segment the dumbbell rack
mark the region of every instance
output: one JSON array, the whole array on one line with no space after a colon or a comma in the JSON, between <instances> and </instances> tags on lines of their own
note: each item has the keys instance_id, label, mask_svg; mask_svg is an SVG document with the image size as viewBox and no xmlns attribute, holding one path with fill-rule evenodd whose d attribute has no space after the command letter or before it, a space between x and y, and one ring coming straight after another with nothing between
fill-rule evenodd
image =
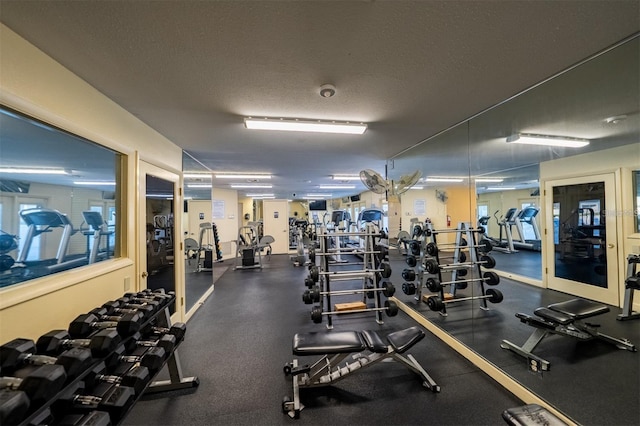
<instances>
[{"instance_id":1,"label":"dumbbell rack","mask_svg":"<svg viewBox=\"0 0 640 426\"><path fill-rule=\"evenodd\" d=\"M117 419L111 418L112 424L118 424L123 420L140 397L145 394L152 394L196 387L200 384L197 376L183 377L182 368L177 349L183 340L177 343L173 350L164 361L162 366L155 372L146 386L123 411L121 416ZM61 418L52 419L52 405L76 388L82 389L82 383L90 372L104 362L111 354L99 359L95 358L85 371L68 383L51 399L34 410L30 410L25 418L21 420L18 424L22 426L48 424L54 425L60 422ZM140 325L140 330L144 330L152 326L170 329L171 325L169 308L175 301L175 294L171 300L167 301L162 309L156 312ZM170 378L162 381L153 379L166 367ZM123 337L120 344L126 347L129 340L134 337ZM87 408L86 413L92 411ZM98 407L95 411L100 411Z\"/></svg>"},{"instance_id":2,"label":"dumbbell rack","mask_svg":"<svg viewBox=\"0 0 640 426\"><path fill-rule=\"evenodd\" d=\"M469 223L460 222L455 230L436 230L429 228L426 233L431 239L430 244L425 245L426 255L423 260L426 273L430 275L426 280L426 285L429 290L439 294L435 296L422 296L422 301L426 302L430 308L445 300L445 293L443 285L449 285L450 300L455 300L456 288L465 289L468 281L478 283L479 296L473 296L456 300L479 300L481 304L480 309L489 310L487 303L488 294L485 288L485 281L479 277L483 277L483 265L493 263L493 258L479 253L476 235L484 232L483 228L473 228ZM438 285L439 288L429 288L429 278L434 279L441 283L446 283L442 276L440 253L437 243L437 235L443 233L451 233L455 233L453 260L451 264L447 264L447 269L451 271L451 278L448 284ZM437 272L431 273L426 263L434 260L438 266ZM442 303L439 312L442 316L447 316L446 303ZM491 295L495 294L502 301L502 294L497 290L491 288ZM469 279L461 278L467 274L471 275ZM464 249L467 248L469 255L465 255ZM460 268L455 267L459 264Z\"/></svg>"},{"instance_id":3,"label":"dumbbell rack","mask_svg":"<svg viewBox=\"0 0 640 426\"><path fill-rule=\"evenodd\" d=\"M389 300L382 303L381 294L390 297L394 294L395 289L391 283L385 280L391 275L391 269L388 262L388 248L375 242L380 240L381 234L372 223L366 225L364 232L327 232L323 229L318 235L320 243L319 251L314 252L315 257L319 259L319 267L313 263L310 267L310 275L305 282L309 288L302 297L305 303L320 302L312 308L311 317L314 322L321 323L323 315L327 317L327 329L333 328L332 316L368 312L375 312L377 323L383 324L382 311L386 310L388 316L396 315L398 311L396 303ZM330 258L334 254L330 247L331 239L342 237L364 237L364 248L358 248L349 252L355 254L363 255L362 270L335 271L331 268L345 264L331 262ZM332 297L344 296L362 294L362 302L367 308L334 311L332 307ZM363 284L361 289L354 289L338 290L332 289L332 282L362 280ZM371 308L366 302L367 297L373 298L374 302ZM340 249L343 254L349 251Z\"/></svg>"},{"instance_id":4,"label":"dumbbell rack","mask_svg":"<svg viewBox=\"0 0 640 426\"><path fill-rule=\"evenodd\" d=\"M220 246L220 241L217 226L215 223L212 223L212 227L214 239L214 247L216 254L216 261L221 263L223 259L223 255Z\"/></svg>"}]
</instances>

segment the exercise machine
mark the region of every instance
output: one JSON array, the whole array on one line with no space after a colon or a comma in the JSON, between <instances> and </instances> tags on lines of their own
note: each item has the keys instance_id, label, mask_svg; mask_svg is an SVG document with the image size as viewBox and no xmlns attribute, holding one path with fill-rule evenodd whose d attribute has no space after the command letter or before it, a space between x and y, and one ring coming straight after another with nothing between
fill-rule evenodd
<instances>
[{"instance_id":1,"label":"exercise machine","mask_svg":"<svg viewBox=\"0 0 640 426\"><path fill-rule=\"evenodd\" d=\"M244 269L262 269L262 264L261 251L258 246L259 238L258 231L255 226L247 225L239 228L238 233L238 237L236 241L236 263L233 270Z\"/></svg>"},{"instance_id":2,"label":"exercise machine","mask_svg":"<svg viewBox=\"0 0 640 426\"><path fill-rule=\"evenodd\" d=\"M299 365L297 358L283 367L284 374L293 378L293 401L288 397L284 398L282 405L283 412L293 418L299 418L300 412L304 407L300 398L300 389L325 386L330 386L354 373L384 361L395 361L404 365L423 379L423 386L436 393L441 389L412 355L401 355L425 337L425 332L415 326L409 328L388 334L384 341L376 331L348 331L314 332L295 335L293 339L293 354L297 356L321 356L321 358L311 365ZM339 365L349 358L355 361L351 363L345 362L344 366Z\"/></svg>"},{"instance_id":3,"label":"exercise machine","mask_svg":"<svg viewBox=\"0 0 640 426\"><path fill-rule=\"evenodd\" d=\"M96 262L100 254L106 259L109 257L110 252L109 237L114 234L114 231L108 229L108 224L104 221L101 213L94 211L84 211L82 212L85 223L89 226L89 229L83 230L81 231L87 238L88 263L91 264ZM106 237L105 239L106 243L104 252L100 253L101 241L102 243L102 237Z\"/></svg>"},{"instance_id":4,"label":"exercise machine","mask_svg":"<svg viewBox=\"0 0 640 426\"><path fill-rule=\"evenodd\" d=\"M633 309L634 291L640 290L640 272L638 269L638 264L640 264L640 255L636 254L630 254L627 259L628 264L627 271L627 277L625 281L625 293L622 313L618 315L616 319L621 321L640 318L640 312L634 312Z\"/></svg>"},{"instance_id":5,"label":"exercise machine","mask_svg":"<svg viewBox=\"0 0 640 426\"><path fill-rule=\"evenodd\" d=\"M504 216L498 217L499 210L496 210L493 215L499 227L499 238L497 239L485 233L484 238L490 241L494 250L506 253L516 253L513 237L511 231L511 227L514 223L513 221L517 212L517 208L510 208ZM479 226L485 227L488 224L489 216L483 216L478 219Z\"/></svg>"},{"instance_id":6,"label":"exercise machine","mask_svg":"<svg viewBox=\"0 0 640 426\"><path fill-rule=\"evenodd\" d=\"M541 239L536 217L539 212L538 208L530 206L523 209L514 216L512 220L508 223L510 227L515 226L519 239L513 239L513 246L517 249L523 249L537 251L541 251ZM525 232L523 224L527 224L531 226L534 238L530 239L526 239ZM513 232L509 233L513 236Z\"/></svg>"},{"instance_id":7,"label":"exercise machine","mask_svg":"<svg viewBox=\"0 0 640 426\"><path fill-rule=\"evenodd\" d=\"M549 334L556 334L576 338L582 341L598 339L614 345L618 348L635 352L636 346L626 339L617 338L598 332L598 325L583 320L609 312L609 307L599 303L583 299L573 299L553 304L546 307L540 307L534 310L535 317L522 313L516 313L516 317L522 322L535 328L534 332L521 347L507 340L502 340L501 347L512 351L528 360L530 371L541 373L550 369L550 362L532 353L538 344Z\"/></svg>"},{"instance_id":8,"label":"exercise machine","mask_svg":"<svg viewBox=\"0 0 640 426\"><path fill-rule=\"evenodd\" d=\"M299 219L290 222L290 230L294 237L294 241L290 246L296 248L296 254L290 258L293 262L294 266L303 266L307 264L308 260L305 255L305 248L310 244L310 240L307 234L308 221Z\"/></svg>"}]
</instances>

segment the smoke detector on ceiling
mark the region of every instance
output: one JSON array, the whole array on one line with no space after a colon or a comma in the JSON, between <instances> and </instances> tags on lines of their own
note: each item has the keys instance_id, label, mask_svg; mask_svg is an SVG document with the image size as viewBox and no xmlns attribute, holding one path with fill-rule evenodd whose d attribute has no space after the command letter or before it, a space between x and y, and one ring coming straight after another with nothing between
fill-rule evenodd
<instances>
[{"instance_id":1,"label":"smoke detector on ceiling","mask_svg":"<svg viewBox=\"0 0 640 426\"><path fill-rule=\"evenodd\" d=\"M324 98L329 98L334 96L336 92L336 87L330 84L325 84L320 87L319 95Z\"/></svg>"}]
</instances>

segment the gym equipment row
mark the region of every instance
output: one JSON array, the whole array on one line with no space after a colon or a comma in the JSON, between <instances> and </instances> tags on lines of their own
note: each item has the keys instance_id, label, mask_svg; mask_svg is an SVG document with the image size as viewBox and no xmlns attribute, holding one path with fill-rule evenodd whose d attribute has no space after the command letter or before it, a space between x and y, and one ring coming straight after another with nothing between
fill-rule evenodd
<instances>
[{"instance_id":1,"label":"gym equipment row","mask_svg":"<svg viewBox=\"0 0 640 426\"><path fill-rule=\"evenodd\" d=\"M0 425L119 424L138 399L144 394L196 387L200 383L197 377L183 377L177 347L184 339L187 326L183 323L170 324L169 306L175 302L175 294L158 291L152 292L147 290L139 293L129 293L117 300L108 302L74 319L65 330L53 330L39 337L35 343L32 339L17 338L0 346L0 368L4 377L0 378ZM155 375L167 366L170 380L154 381Z\"/></svg>"},{"instance_id":2,"label":"gym equipment row","mask_svg":"<svg viewBox=\"0 0 640 426\"><path fill-rule=\"evenodd\" d=\"M414 228L414 239L409 244L410 253L406 259L407 264L413 268L417 267L417 272L409 267L403 270L402 276L406 281L402 286L404 294L411 295L415 294L416 300L426 302L429 308L434 311L438 311L442 316L447 316L447 305L451 304L477 300L481 302L481 309L488 310L487 300L493 303L500 303L503 299L502 293L494 288L485 289L485 285L494 286L500 283L499 277L495 272L489 271L483 272L483 268L490 269L495 266L495 259L488 254L493 247L485 239L476 244L479 239L476 235L483 235L484 228L473 228L467 223L461 222L456 229L433 230L429 223L424 229ZM466 289L469 283L477 283L477 291L473 291L474 296L462 297L456 297L456 289ZM455 233L455 239L453 243L437 243L437 235L447 233ZM453 251L451 263L443 263L441 256L442 250ZM422 294L423 287L433 293L440 293L437 295L428 296ZM445 280L442 273L451 273L451 280ZM418 278L417 287L413 282ZM445 287L450 290L445 294Z\"/></svg>"},{"instance_id":3,"label":"gym equipment row","mask_svg":"<svg viewBox=\"0 0 640 426\"><path fill-rule=\"evenodd\" d=\"M312 308L311 318L314 323L320 323L327 317L327 328L333 328L332 318L335 315L374 312L378 323L383 324L382 313L386 312L387 316L395 316L398 312L398 305L391 300L382 301L381 295L391 297L395 292L395 288L392 283L386 280L391 276L391 269L388 259L388 248L384 245L379 243L381 234L374 224L368 223L363 232L349 232L323 231L318 236L320 244L319 250L311 252L311 264L309 268L309 274L305 280L305 284L308 288L303 294L302 299L306 304L319 303ZM332 262L331 258L335 255L336 249L331 248L331 241L337 238L352 236L364 239L364 247L350 250L350 253L358 253L363 256L363 261L359 263ZM332 304L332 297L341 297L350 296L351 302ZM332 288L332 284L341 282L351 282L342 289ZM361 265L361 269L336 270L337 267ZM354 288L353 281L362 281L362 286ZM353 295L361 297L359 301L353 301ZM367 303L367 299L373 299L373 303ZM315 264L319 258L319 266Z\"/></svg>"},{"instance_id":4,"label":"gym equipment row","mask_svg":"<svg viewBox=\"0 0 640 426\"><path fill-rule=\"evenodd\" d=\"M518 249L523 249L537 251L541 251L541 237L536 217L539 213L539 209L532 206L528 206L519 211L515 208L510 208L503 217L498 218L499 209L494 213L494 217L499 229L499 238L495 238L485 235L485 238L489 240L493 245L495 250L507 253L517 253ZM524 227L525 223L530 226L533 234L533 238L526 239ZM483 216L478 219L479 226L487 226L490 216ZM518 235L514 236L513 228Z\"/></svg>"},{"instance_id":5,"label":"gym equipment row","mask_svg":"<svg viewBox=\"0 0 640 426\"><path fill-rule=\"evenodd\" d=\"M550 362L534 354L534 350L541 341L549 334L555 334L575 338L581 341L596 339L615 345L617 348L634 352L637 348L627 339L617 338L598 332L599 325L583 320L609 312L609 307L603 304L583 299L572 299L566 301L549 305L545 307L540 307L534 310L535 317L522 313L515 314L520 321L535 328L535 330L523 345L519 346L507 340L502 340L501 347L514 352L527 359L529 369L533 372L540 373L550 370Z\"/></svg>"},{"instance_id":6,"label":"gym equipment row","mask_svg":"<svg viewBox=\"0 0 640 426\"><path fill-rule=\"evenodd\" d=\"M300 412L304 407L300 398L300 389L313 387L330 386L352 374L383 361L392 360L402 364L415 373L423 380L423 387L437 393L441 389L412 355L401 355L425 337L425 332L414 326L409 328L388 334L385 340L374 331L337 331L317 333L296 334L293 339L293 356L322 356L311 365L299 365L298 359L294 358L292 362L285 364L283 370L286 376L292 376L293 388L293 399L287 396L282 400L282 411L292 418L299 418ZM354 360L350 363L346 361L343 366L339 364L348 359Z\"/></svg>"},{"instance_id":7,"label":"gym equipment row","mask_svg":"<svg viewBox=\"0 0 640 426\"><path fill-rule=\"evenodd\" d=\"M625 281L625 292L622 313L618 315L616 319L621 321L640 318L640 312L634 312L633 307L634 293L636 290L640 290L640 272L638 269L638 264L640 264L640 255L636 254L630 254L627 259L628 266L627 267L627 273Z\"/></svg>"},{"instance_id":8,"label":"gym equipment row","mask_svg":"<svg viewBox=\"0 0 640 426\"><path fill-rule=\"evenodd\" d=\"M262 269L262 252L265 251L269 257L271 253L271 244L275 241L273 237L269 235L262 235L261 227L254 224L240 227L238 233L238 237L236 241L236 253L234 270L251 269Z\"/></svg>"},{"instance_id":9,"label":"gym equipment row","mask_svg":"<svg viewBox=\"0 0 640 426\"><path fill-rule=\"evenodd\" d=\"M41 208L33 208L20 211L21 220L27 225L27 230L22 247L15 260L8 252L18 249L18 237L0 230L0 286L13 284L22 281L89 264L106 259L114 253L108 239L115 233L108 226L98 211L82 211L84 221L79 228L74 228L67 215L56 210ZM29 260L29 255L36 239L45 235L55 235L59 240L55 257L48 259ZM86 252L73 255L69 253L71 238L77 234L86 236Z\"/></svg>"}]
</instances>

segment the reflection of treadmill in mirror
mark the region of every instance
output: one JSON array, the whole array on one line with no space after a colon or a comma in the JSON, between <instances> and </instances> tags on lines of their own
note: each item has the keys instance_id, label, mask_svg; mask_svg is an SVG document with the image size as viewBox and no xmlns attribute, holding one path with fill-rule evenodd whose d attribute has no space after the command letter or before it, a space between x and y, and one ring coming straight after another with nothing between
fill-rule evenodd
<instances>
[{"instance_id":1,"label":"reflection of treadmill in mirror","mask_svg":"<svg viewBox=\"0 0 640 426\"><path fill-rule=\"evenodd\" d=\"M536 219L539 209L532 206L530 206L523 209L513 218L512 222L516 229L519 239L513 238L513 244L515 248L520 249L539 251L541 250L541 241L540 234ZM527 238L526 232L524 228L524 224L530 225L531 229L530 235L528 235L533 238Z\"/></svg>"},{"instance_id":2,"label":"reflection of treadmill in mirror","mask_svg":"<svg viewBox=\"0 0 640 426\"><path fill-rule=\"evenodd\" d=\"M44 275L80 266L88 262L85 256L79 257L72 259L68 258L67 253L71 236L77 232L74 228L66 215L56 210L40 208L33 208L20 211L20 215L22 219L28 227L27 233L24 240L25 241L18 258L18 262L30 268L35 276ZM50 259L40 259L28 260L30 250L34 239L46 233L51 233L61 228L60 239L55 257Z\"/></svg>"},{"instance_id":3,"label":"reflection of treadmill in mirror","mask_svg":"<svg viewBox=\"0 0 640 426\"><path fill-rule=\"evenodd\" d=\"M108 230L107 224L103 219L101 213L94 211L84 211L82 212L85 222L89 225L90 229L83 232L88 240L93 236L93 240L89 252L89 264L96 262L99 254L108 259L110 250L109 243L109 236L115 232ZM100 248L103 235L106 236L106 250L102 253L100 253Z\"/></svg>"}]
</instances>

